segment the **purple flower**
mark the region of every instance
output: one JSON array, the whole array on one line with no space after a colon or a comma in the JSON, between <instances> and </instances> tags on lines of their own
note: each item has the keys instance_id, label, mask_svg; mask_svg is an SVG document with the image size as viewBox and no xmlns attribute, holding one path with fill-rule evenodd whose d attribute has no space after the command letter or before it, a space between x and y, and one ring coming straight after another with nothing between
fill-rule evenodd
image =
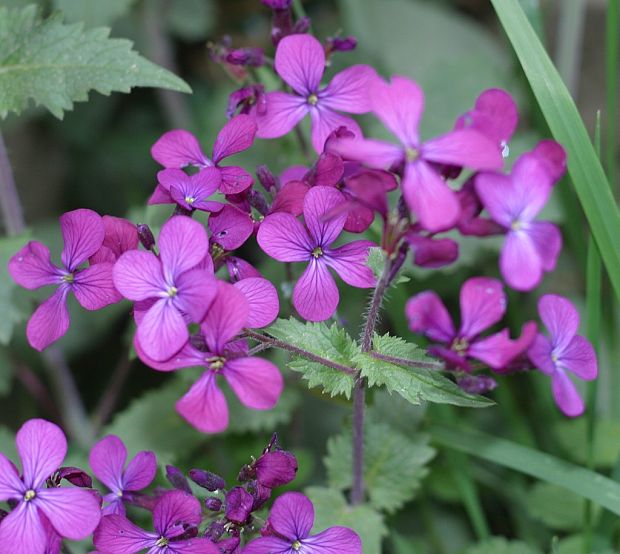
<instances>
[{"instance_id":1,"label":"purple flower","mask_svg":"<svg viewBox=\"0 0 620 554\"><path fill-rule=\"evenodd\" d=\"M254 84L240 88L229 95L228 103L226 113L226 117L231 118L239 108L241 114L248 114L254 105L258 113L263 113L266 109L266 103L264 91L264 86L261 84Z\"/></svg>"},{"instance_id":2,"label":"purple flower","mask_svg":"<svg viewBox=\"0 0 620 554\"><path fill-rule=\"evenodd\" d=\"M259 228L257 239L260 246L270 257L283 262L308 262L307 268L296 284L293 293L293 304L301 316L310 321L323 321L332 316L337 308L339 300L338 288L328 268L333 268L348 285L361 288L374 287L375 279L371 269L366 265L369 249L374 243L364 240L354 241L336 248L331 247L342 232L348 214L342 212L331 219L326 219L326 215L344 201L343 195L334 188L318 186L310 189L304 199L304 212L305 226L289 213L279 212L267 216Z\"/></svg>"},{"instance_id":3,"label":"purple flower","mask_svg":"<svg viewBox=\"0 0 620 554\"><path fill-rule=\"evenodd\" d=\"M231 64L253 67L261 67L265 63L263 48L249 47L234 49L230 50L226 57L226 61Z\"/></svg>"},{"instance_id":4,"label":"purple flower","mask_svg":"<svg viewBox=\"0 0 620 554\"><path fill-rule=\"evenodd\" d=\"M553 188L552 176L540 160L540 156L534 153L525 153L515 163L509 176L493 173L483 173L477 176L475 185L478 196L493 220L506 230L506 236L500 256L500 271L507 284L516 290L525 291L533 289L541 282L543 274L554 269L563 244L559 228L551 222L534 220L546 203Z\"/></svg>"},{"instance_id":5,"label":"purple flower","mask_svg":"<svg viewBox=\"0 0 620 554\"><path fill-rule=\"evenodd\" d=\"M25 423L17 433L16 445L22 464L22 478L12 462L0 453L0 501L14 501L16 505L8 516L3 519L0 525L0 551L15 554L44 554L50 539L57 535L73 540L81 540L89 536L96 528L100 519L100 505L96 494L92 491L80 488L45 488L46 480L62 465L67 449L66 437L58 426L42 419L32 419Z\"/></svg>"},{"instance_id":6,"label":"purple flower","mask_svg":"<svg viewBox=\"0 0 620 554\"><path fill-rule=\"evenodd\" d=\"M218 281L218 292L201 325L203 345L199 348L190 341L174 356L165 362L159 362L148 357L139 341L135 343L137 353L146 364L161 371L170 371L187 367L201 366L207 368L201 377L176 404L177 411L191 424L202 432L211 433L222 432L228 425L228 409L226 400L216 381L218 374L224 377L242 403L251 409L264 410L273 408L277 402L283 389L283 379L277 367L265 359L248 356L247 341L235 339L242 329L248 325L250 306L243 292L233 285Z\"/></svg>"},{"instance_id":7,"label":"purple flower","mask_svg":"<svg viewBox=\"0 0 620 554\"><path fill-rule=\"evenodd\" d=\"M226 507L225 514L227 519L241 525L246 523L252 511L254 500L253 496L241 487L237 486L226 493Z\"/></svg>"},{"instance_id":8,"label":"purple flower","mask_svg":"<svg viewBox=\"0 0 620 554\"><path fill-rule=\"evenodd\" d=\"M104 501L109 504L102 510L104 515L116 514L125 515L125 508L123 502L123 494L139 491L149 486L155 477L157 470L157 465L155 454L149 451L140 451L125 468L127 457L127 450L121 439L114 435L110 435L97 442L90 451L89 462L94 474L111 492L104 497Z\"/></svg>"},{"instance_id":9,"label":"purple flower","mask_svg":"<svg viewBox=\"0 0 620 554\"><path fill-rule=\"evenodd\" d=\"M231 205L227 205L218 213L210 216L208 222L208 227L211 234L210 242L213 246L218 245L225 251L231 251L236 249L243 245L248 238L252 235L254 228L254 224L248 213Z\"/></svg>"},{"instance_id":10,"label":"purple flower","mask_svg":"<svg viewBox=\"0 0 620 554\"><path fill-rule=\"evenodd\" d=\"M414 264L421 267L432 268L438 268L452 263L457 260L459 252L458 243L450 238L436 238L429 236L424 236L415 230L411 230L406 233L405 237L410 246L413 251Z\"/></svg>"},{"instance_id":11,"label":"purple flower","mask_svg":"<svg viewBox=\"0 0 620 554\"><path fill-rule=\"evenodd\" d=\"M139 237L136 225L125 219L112 216L104 215L102 219L105 231L104 239L102 245L97 252L88 259L91 265L98 263L107 262L114 263L125 251L137 249L138 247Z\"/></svg>"},{"instance_id":12,"label":"purple flower","mask_svg":"<svg viewBox=\"0 0 620 554\"><path fill-rule=\"evenodd\" d=\"M97 263L86 268L79 267L101 249L106 234L102 218L95 212L86 208L64 213L60 218L61 230L64 242L64 247L61 257L62 267L57 267L50 262L50 250L40 242L31 241L11 258L8 265L9 274L20 286L32 290L48 285L55 285L59 288L35 310L27 325L27 337L31 346L40 351L59 339L67 332L70 322L70 318L67 306L67 295L72 292L82 307L88 310L97 310L122 299L112 281L113 263Z\"/></svg>"},{"instance_id":13,"label":"purple flower","mask_svg":"<svg viewBox=\"0 0 620 554\"><path fill-rule=\"evenodd\" d=\"M297 473L298 467L297 459L292 453L283 450L267 451L261 455L252 466L255 471L257 482L261 485L270 489L284 485L294 480Z\"/></svg>"},{"instance_id":14,"label":"purple flower","mask_svg":"<svg viewBox=\"0 0 620 554\"><path fill-rule=\"evenodd\" d=\"M438 164L489 170L500 169L503 163L501 154L495 144L483 134L473 129L454 130L441 136L422 143L419 137L418 128L424 105L424 97L421 88L413 81L404 77L395 76L389 84L378 78L371 83L369 95L373 112L400 141L402 145L395 145L381 140L341 138L330 143L330 149L339 153L347 159L358 160L372 167L388 169L404 166L402 184L403 194L408 206L417 216L423 227L433 232L450 228L457 222L460 210L458 199L442 178L437 168Z\"/></svg>"},{"instance_id":15,"label":"purple flower","mask_svg":"<svg viewBox=\"0 0 620 554\"><path fill-rule=\"evenodd\" d=\"M195 498L181 491L175 490L163 494L153 510L153 525L156 532L146 532L121 515L110 515L103 517L94 535L93 542L100 552L108 554L134 554L148 549L149 554L220 554L219 549L207 538L186 537L200 525L202 518L200 502Z\"/></svg>"},{"instance_id":16,"label":"purple flower","mask_svg":"<svg viewBox=\"0 0 620 554\"><path fill-rule=\"evenodd\" d=\"M579 326L579 314L569 300L558 295L548 294L540 298L538 305L539 314L550 335L550 339L538 333L527 353L530 360L539 371L551 377L553 394L556 404L565 415L572 417L580 416L585 411L585 405L567 372L571 372L579 378L588 381L596 378L598 373L596 354L591 344L583 337L576 334Z\"/></svg>"},{"instance_id":17,"label":"purple flower","mask_svg":"<svg viewBox=\"0 0 620 554\"><path fill-rule=\"evenodd\" d=\"M167 360L182 348L189 338L187 322L200 322L216 293L215 279L209 271L196 268L208 255L208 241L205 229L200 223L184 216L174 216L163 225L158 241L160 256L147 252L136 250L125 252L115 264L113 274L115 287L128 299L141 302L145 307L138 324L136 338L144 352L156 361Z\"/></svg>"},{"instance_id":18,"label":"purple flower","mask_svg":"<svg viewBox=\"0 0 620 554\"><path fill-rule=\"evenodd\" d=\"M252 176L242 168L237 166L221 166L220 162L225 158L248 149L253 143L256 132L256 124L251 116L242 114L231 118L218 134L214 145L212 158L208 158L203 152L198 141L194 135L184 130L175 130L165 133L153 146L151 150L152 157L166 168L174 168L179 169L189 166L194 166L202 169L214 166L219 172L220 176L219 190L225 194L233 194L249 188L253 181Z\"/></svg>"},{"instance_id":19,"label":"purple flower","mask_svg":"<svg viewBox=\"0 0 620 554\"><path fill-rule=\"evenodd\" d=\"M511 340L507 329L483 338L479 337L480 333L500 320L504 315L506 308L506 299L501 282L494 278L474 277L465 281L460 292L461 326L457 332L447 310L438 295L431 291L423 292L409 299L406 305L406 312L410 329L414 332L423 334L433 341L445 345L431 347L430 352L443 358L449 367L470 371L469 358L478 359L493 369L500 369L529 347L533 340L536 332L536 326L533 322L525 323L520 338Z\"/></svg>"},{"instance_id":20,"label":"purple flower","mask_svg":"<svg viewBox=\"0 0 620 554\"><path fill-rule=\"evenodd\" d=\"M336 36L334 37L329 37L326 39L327 45L327 49L329 53L336 52L343 52L350 51L355 49L357 45L357 40L354 36L350 36L344 37Z\"/></svg>"},{"instance_id":21,"label":"purple flower","mask_svg":"<svg viewBox=\"0 0 620 554\"><path fill-rule=\"evenodd\" d=\"M242 554L362 554L362 544L358 535L351 529L337 526L329 528L315 535L310 535L314 520L314 509L310 500L301 493L293 492L287 492L276 499L272 507L267 523L266 531L269 535L258 538L248 544L244 549Z\"/></svg>"},{"instance_id":22,"label":"purple flower","mask_svg":"<svg viewBox=\"0 0 620 554\"><path fill-rule=\"evenodd\" d=\"M165 169L158 172L158 185L148 201L148 205L159 204L175 204L189 211L199 210L210 212L218 212L224 207L223 203L208 199L216 193L221 181L220 172L216 167L207 167L190 176L180 169Z\"/></svg>"},{"instance_id":23,"label":"purple flower","mask_svg":"<svg viewBox=\"0 0 620 554\"><path fill-rule=\"evenodd\" d=\"M328 85L321 88L321 82L326 64L324 48L317 39L309 35L298 34L285 37L279 42L275 57L275 69L280 76L293 90L293 94L282 92L272 92L267 94L267 108L265 113L254 112L258 128L257 136L261 138L277 138L290 132L306 115L310 114L312 125L312 144L318 153L322 152L325 141L331 132L341 126L347 127L359 137L363 136L355 120L337 113L341 110L350 113L366 113L371 109L368 94L368 85L376 75L375 71L368 65L355 65L335 75Z\"/></svg>"},{"instance_id":24,"label":"purple flower","mask_svg":"<svg viewBox=\"0 0 620 554\"><path fill-rule=\"evenodd\" d=\"M277 318L279 311L279 300L276 287L269 281L261 277L248 277L235 282L234 286L243 293L248 303L249 312L247 322L245 326L249 328L261 328L269 325Z\"/></svg>"}]
</instances>

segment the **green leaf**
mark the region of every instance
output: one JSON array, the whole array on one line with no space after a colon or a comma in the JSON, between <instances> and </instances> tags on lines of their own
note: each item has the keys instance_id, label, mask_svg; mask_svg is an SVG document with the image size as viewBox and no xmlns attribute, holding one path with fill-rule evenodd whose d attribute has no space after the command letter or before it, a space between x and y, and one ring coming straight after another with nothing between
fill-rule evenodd
<instances>
[{"instance_id":1,"label":"green leaf","mask_svg":"<svg viewBox=\"0 0 620 554\"><path fill-rule=\"evenodd\" d=\"M540 550L530 547L527 543L516 540L508 540L502 537L491 537L491 538L481 542L476 545L470 547L465 550L464 554L541 554Z\"/></svg>"},{"instance_id":2,"label":"green leaf","mask_svg":"<svg viewBox=\"0 0 620 554\"><path fill-rule=\"evenodd\" d=\"M368 258L366 263L372 270L376 279L380 279L385 266L386 254L384 250L380 247L370 247ZM409 282L410 278L402 274L397 276L393 283L395 285Z\"/></svg>"},{"instance_id":3,"label":"green leaf","mask_svg":"<svg viewBox=\"0 0 620 554\"><path fill-rule=\"evenodd\" d=\"M109 38L109 28L98 28L84 31L82 24L64 24L60 14L55 14L44 20L40 19L36 5L20 9L0 8L0 116L4 117L10 112L21 113L32 100L35 105L43 105L57 117L62 119L64 111L72 109L74 101L87 101L89 91L94 90L108 96L112 91L128 92L135 86L160 87L183 92L192 92L186 83L168 71L148 61L132 49L132 42L124 39Z\"/></svg>"},{"instance_id":4,"label":"green leaf","mask_svg":"<svg viewBox=\"0 0 620 554\"><path fill-rule=\"evenodd\" d=\"M53 0L53 5L55 9L63 12L65 20L70 23L83 22L86 28L101 26L108 26L118 18L128 13L137 0Z\"/></svg>"},{"instance_id":5,"label":"green leaf","mask_svg":"<svg viewBox=\"0 0 620 554\"><path fill-rule=\"evenodd\" d=\"M317 533L327 528L338 525L348 527L356 531L361 538L364 554L381 554L381 540L388 532L384 524L382 516L370 506L363 504L353 507L348 505L342 493L336 490L319 487L308 487L305 492L312 502L315 510L315 517L313 533Z\"/></svg>"},{"instance_id":6,"label":"green leaf","mask_svg":"<svg viewBox=\"0 0 620 554\"><path fill-rule=\"evenodd\" d=\"M428 436L422 435L406 436L392 429L389 425L367 418L364 430L364 482L369 494L369 502L373 507L392 513L414 497L422 479L427 475L428 470L425 466L434 456L435 450L428 446ZM327 469L330 487L339 490L351 489L352 481L351 471L352 463L352 445L351 430L346 430L341 434L328 440L327 447L327 456L324 461Z\"/></svg>"},{"instance_id":7,"label":"green leaf","mask_svg":"<svg viewBox=\"0 0 620 554\"><path fill-rule=\"evenodd\" d=\"M367 378L369 386L385 386L390 393L396 392L413 404L419 404L424 401L470 407L487 407L493 405L493 401L483 397L471 395L465 392L449 379L436 370L401 366L391 362L376 358L370 354L358 352L353 356L353 361L361 370L361 374ZM433 362L420 348L399 338L388 335L375 335L373 342L374 351L383 355L418 362L422 365Z\"/></svg>"},{"instance_id":8,"label":"green leaf","mask_svg":"<svg viewBox=\"0 0 620 554\"><path fill-rule=\"evenodd\" d=\"M620 456L620 424L612 420L596 420L594 431L594 450L593 459L595 467L612 468ZM571 420L561 420L554 428L556 436L572 460L581 464L587 464L587 449L575 445L587 445L587 422L585 417Z\"/></svg>"},{"instance_id":9,"label":"green leaf","mask_svg":"<svg viewBox=\"0 0 620 554\"><path fill-rule=\"evenodd\" d=\"M595 239L617 297L620 298L620 250L617 246L617 240L620 235L620 215L602 167L574 101L519 4L518 0L491 0L503 27L515 51L554 138L563 145L567 153L568 171Z\"/></svg>"},{"instance_id":10,"label":"green leaf","mask_svg":"<svg viewBox=\"0 0 620 554\"><path fill-rule=\"evenodd\" d=\"M4 237L0 239L0 315L0 344L8 344L12 337L14 325L26 319L28 313L26 309L18 304L16 294L18 287L8 273L7 266L10 258L21 248L27 243L30 237L30 232L22 235L10 237Z\"/></svg>"},{"instance_id":11,"label":"green leaf","mask_svg":"<svg viewBox=\"0 0 620 554\"><path fill-rule=\"evenodd\" d=\"M583 522L584 499L574 494L569 493L562 488L552 484L538 482L530 489L526 497L526 506L531 517L540 521L554 530L573 531L581 529Z\"/></svg>"},{"instance_id":12,"label":"green leaf","mask_svg":"<svg viewBox=\"0 0 620 554\"><path fill-rule=\"evenodd\" d=\"M359 347L343 328L334 323L330 326L323 322L319 323L309 322L303 323L293 318L287 320L279 319L265 331L274 337L327 360L354 369L352 359L359 351ZM291 369L302 373L311 388L321 386L324 391L329 393L333 396L340 394L350 397L354 382L353 376L344 372L298 356L294 355L288 365Z\"/></svg>"},{"instance_id":13,"label":"green leaf","mask_svg":"<svg viewBox=\"0 0 620 554\"><path fill-rule=\"evenodd\" d=\"M435 424L430 430L433 440L437 443L449 448L455 449L489 461L496 464L507 467L549 483L557 485L582 497L589 499L616 514L620 514L620 484L604 476L552 456L504 439L476 431L466 429Z\"/></svg>"}]
</instances>

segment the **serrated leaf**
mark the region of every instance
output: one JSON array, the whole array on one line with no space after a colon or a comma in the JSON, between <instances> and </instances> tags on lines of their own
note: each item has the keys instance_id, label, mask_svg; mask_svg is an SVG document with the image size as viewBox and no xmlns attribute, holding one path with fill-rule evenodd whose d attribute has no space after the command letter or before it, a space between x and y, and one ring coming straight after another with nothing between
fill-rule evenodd
<instances>
[{"instance_id":1,"label":"serrated leaf","mask_svg":"<svg viewBox=\"0 0 620 554\"><path fill-rule=\"evenodd\" d=\"M378 509L393 513L406 502L414 497L422 479L427 475L428 470L425 466L434 456L435 450L428 446L429 436L420 434L409 437L393 429L389 425L375 421L368 417L364 429L364 482L368 492L370 505ZM352 441L350 429L328 440L327 447L328 454L324 461L328 474L330 486L338 490L348 490L352 484L351 470L352 464Z\"/></svg>"},{"instance_id":2,"label":"serrated leaf","mask_svg":"<svg viewBox=\"0 0 620 554\"><path fill-rule=\"evenodd\" d=\"M32 5L22 9L0 8L0 116L4 117L10 112L21 113L31 102L45 107L57 117L62 119L64 111L72 109L74 102L87 100L89 91L94 90L108 96L112 91L127 92L136 86L165 88L183 92L192 92L186 83L168 71L148 61L133 50L131 41L109 37L109 28L99 28L83 31L83 24L64 24L61 14L55 14L44 20L40 18L36 5Z\"/></svg>"},{"instance_id":3,"label":"serrated leaf","mask_svg":"<svg viewBox=\"0 0 620 554\"><path fill-rule=\"evenodd\" d=\"M492 537L466 549L464 554L542 554L540 550L530 547L527 543L516 540L511 541L501 537Z\"/></svg>"},{"instance_id":4,"label":"serrated leaf","mask_svg":"<svg viewBox=\"0 0 620 554\"><path fill-rule=\"evenodd\" d=\"M17 286L8 273L7 266L10 258L22 247L27 243L30 237L30 232L18 236L8 237L4 237L0 239L0 315L0 344L8 344L12 337L14 325L25 319L28 314L26 310L16 303L16 293Z\"/></svg>"},{"instance_id":5,"label":"serrated leaf","mask_svg":"<svg viewBox=\"0 0 620 554\"><path fill-rule=\"evenodd\" d=\"M109 26L113 21L129 12L136 0L54 0L53 3L54 8L63 12L65 20L70 23L83 22L87 28L101 26Z\"/></svg>"},{"instance_id":6,"label":"serrated leaf","mask_svg":"<svg viewBox=\"0 0 620 554\"><path fill-rule=\"evenodd\" d=\"M324 323L308 322L304 323L293 318L287 320L279 319L266 331L272 336L327 360L353 369L352 358L359 352L359 347L347 333L335 323L330 326ZM288 365L293 370L302 373L311 388L320 386L332 396L342 394L349 398L354 384L353 376L344 372L298 356L294 355Z\"/></svg>"},{"instance_id":7,"label":"serrated leaf","mask_svg":"<svg viewBox=\"0 0 620 554\"><path fill-rule=\"evenodd\" d=\"M319 487L309 487L304 491L314 505L315 515L313 533L317 533L327 528L338 525L348 527L356 531L361 538L364 554L381 554L381 541L388 531L384 524L382 516L370 506L363 504L352 507L348 505L342 493L336 490Z\"/></svg>"},{"instance_id":8,"label":"serrated leaf","mask_svg":"<svg viewBox=\"0 0 620 554\"><path fill-rule=\"evenodd\" d=\"M367 380L369 386L385 386L390 393L396 392L413 404L419 404L424 401L470 407L488 407L494 404L492 400L479 396L471 395L465 392L449 379L436 370L401 366L391 362L376 358L370 353L363 353L359 352L353 357L353 361ZM422 364L432 362L419 347L400 338L387 335L375 335L373 342L373 350L382 355L419 362Z\"/></svg>"}]
</instances>

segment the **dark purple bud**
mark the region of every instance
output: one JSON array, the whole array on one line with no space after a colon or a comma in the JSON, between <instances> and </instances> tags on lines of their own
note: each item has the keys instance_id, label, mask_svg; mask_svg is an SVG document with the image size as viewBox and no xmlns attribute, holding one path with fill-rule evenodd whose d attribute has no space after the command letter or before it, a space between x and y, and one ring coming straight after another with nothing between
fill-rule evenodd
<instances>
[{"instance_id":1,"label":"dark purple bud","mask_svg":"<svg viewBox=\"0 0 620 554\"><path fill-rule=\"evenodd\" d=\"M267 487L272 488L284 485L294 480L298 469L298 464L296 458L292 453L285 451L272 451L260 456L254 465L256 472L256 478L259 484Z\"/></svg>"},{"instance_id":2,"label":"dark purple bud","mask_svg":"<svg viewBox=\"0 0 620 554\"><path fill-rule=\"evenodd\" d=\"M205 532L205 537L211 539L212 541L216 541L222 536L226 529L225 524L221 521L213 521L208 527Z\"/></svg>"},{"instance_id":3,"label":"dark purple bud","mask_svg":"<svg viewBox=\"0 0 620 554\"><path fill-rule=\"evenodd\" d=\"M266 446L263 450L262 454L265 454L273 449L278 447L278 438L277 433L274 432L271 437L268 444Z\"/></svg>"},{"instance_id":4,"label":"dark purple bud","mask_svg":"<svg viewBox=\"0 0 620 554\"><path fill-rule=\"evenodd\" d=\"M201 487L213 492L225 488L226 484L223 478L211 472L198 469L193 469L188 473L191 480Z\"/></svg>"},{"instance_id":5,"label":"dark purple bud","mask_svg":"<svg viewBox=\"0 0 620 554\"><path fill-rule=\"evenodd\" d=\"M166 476L169 482L177 489L185 492L189 494L193 494L191 488L186 478L182 472L177 468L171 465L166 465Z\"/></svg>"},{"instance_id":6,"label":"dark purple bud","mask_svg":"<svg viewBox=\"0 0 620 554\"><path fill-rule=\"evenodd\" d=\"M155 239L152 232L147 224L137 224L137 230L140 242L146 250L152 250L155 246Z\"/></svg>"},{"instance_id":7,"label":"dark purple bud","mask_svg":"<svg viewBox=\"0 0 620 554\"><path fill-rule=\"evenodd\" d=\"M252 510L254 502L254 497L241 487L235 487L226 494L226 507L225 514L227 519L233 522L241 525L247 522Z\"/></svg>"},{"instance_id":8,"label":"dark purple bud","mask_svg":"<svg viewBox=\"0 0 620 554\"><path fill-rule=\"evenodd\" d=\"M286 10L290 8L293 0L261 0L262 4L274 10Z\"/></svg>"},{"instance_id":9,"label":"dark purple bud","mask_svg":"<svg viewBox=\"0 0 620 554\"><path fill-rule=\"evenodd\" d=\"M215 512L220 511L222 505L222 501L219 498L215 497L209 497L205 499L205 506L208 510L215 511Z\"/></svg>"},{"instance_id":10,"label":"dark purple bud","mask_svg":"<svg viewBox=\"0 0 620 554\"><path fill-rule=\"evenodd\" d=\"M226 59L227 62L234 65L239 65L253 67L261 67L265 61L263 49L259 48L246 47L246 48L233 49L227 54Z\"/></svg>"},{"instance_id":11,"label":"dark purple bud","mask_svg":"<svg viewBox=\"0 0 620 554\"><path fill-rule=\"evenodd\" d=\"M248 114L254 105L258 114L264 114L266 111L266 98L264 92L264 86L260 84L253 84L239 89L230 94L226 113L228 118L232 118L238 109L240 114Z\"/></svg>"},{"instance_id":12,"label":"dark purple bud","mask_svg":"<svg viewBox=\"0 0 620 554\"><path fill-rule=\"evenodd\" d=\"M269 212L269 207L264 197L261 193L256 190L251 190L249 194L248 198L250 205L256 209L261 215L266 216Z\"/></svg>"},{"instance_id":13,"label":"dark purple bud","mask_svg":"<svg viewBox=\"0 0 620 554\"><path fill-rule=\"evenodd\" d=\"M78 468L72 467L61 467L58 471L59 480L65 479L72 484L78 487L85 488L92 488L92 478L82 470Z\"/></svg>"},{"instance_id":14,"label":"dark purple bud","mask_svg":"<svg viewBox=\"0 0 620 554\"><path fill-rule=\"evenodd\" d=\"M357 39L351 35L347 37L330 37L327 39L328 49L329 52L343 52L350 51L356 48L357 44Z\"/></svg>"},{"instance_id":15,"label":"dark purple bud","mask_svg":"<svg viewBox=\"0 0 620 554\"><path fill-rule=\"evenodd\" d=\"M266 191L273 194L279 189L279 183L277 179L266 165L261 165L256 168L256 175L259 181Z\"/></svg>"},{"instance_id":16,"label":"dark purple bud","mask_svg":"<svg viewBox=\"0 0 620 554\"><path fill-rule=\"evenodd\" d=\"M307 33L311 25L311 21L309 17L306 16L301 18L293 25L292 30L292 34L300 34Z\"/></svg>"},{"instance_id":17,"label":"dark purple bud","mask_svg":"<svg viewBox=\"0 0 620 554\"><path fill-rule=\"evenodd\" d=\"M482 394L496 388L497 383L492 377L481 375L478 376L474 375L464 375L457 378L457 383L460 388L466 392L472 394Z\"/></svg>"}]
</instances>

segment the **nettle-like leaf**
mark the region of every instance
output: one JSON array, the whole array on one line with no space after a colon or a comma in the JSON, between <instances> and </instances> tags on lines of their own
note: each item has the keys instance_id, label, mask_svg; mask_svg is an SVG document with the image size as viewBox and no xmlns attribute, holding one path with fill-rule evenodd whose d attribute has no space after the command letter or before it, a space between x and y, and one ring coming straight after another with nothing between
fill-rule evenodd
<instances>
[{"instance_id":1,"label":"nettle-like leaf","mask_svg":"<svg viewBox=\"0 0 620 554\"><path fill-rule=\"evenodd\" d=\"M395 363L374 357L371 353L363 353L359 352L353 357L353 361L367 380L369 386L385 386L389 392L396 392L413 404L419 404L424 401L470 407L487 407L493 405L493 401L483 397L469 394L460 389L456 384L436 370L401 366ZM427 357L424 351L414 344L409 343L398 337L393 337L388 334L383 336L375 335L373 342L373 351L386 356L418 362L422 365L426 363L432 363L432 359Z\"/></svg>"},{"instance_id":2,"label":"nettle-like leaf","mask_svg":"<svg viewBox=\"0 0 620 554\"><path fill-rule=\"evenodd\" d=\"M350 506L341 492L337 490L320 487L310 487L305 489L305 493L313 503L315 511L315 517L313 533L319 532L327 528L340 525L351 528L357 532L362 541L364 554L381 554L381 540L388 532L385 526L382 515L370 506L366 504Z\"/></svg>"},{"instance_id":3,"label":"nettle-like leaf","mask_svg":"<svg viewBox=\"0 0 620 554\"><path fill-rule=\"evenodd\" d=\"M66 21L71 23L76 22L83 22L86 27L105 26L109 25L120 17L128 13L137 0L53 0L53 4L54 8L63 12Z\"/></svg>"},{"instance_id":4,"label":"nettle-like leaf","mask_svg":"<svg viewBox=\"0 0 620 554\"><path fill-rule=\"evenodd\" d=\"M45 107L57 117L62 119L64 111L72 109L74 102L87 100L89 91L94 90L108 96L112 91L129 92L133 86L158 87L184 92L192 92L185 82L168 71L148 61L133 50L131 41L109 37L109 29L103 27L84 31L83 24L64 24L61 14L55 14L44 20L40 18L37 6L31 5L21 9L0 8L0 116L4 117L10 112L21 113L31 102Z\"/></svg>"},{"instance_id":5,"label":"nettle-like leaf","mask_svg":"<svg viewBox=\"0 0 620 554\"><path fill-rule=\"evenodd\" d=\"M304 323L294 318L287 319L279 319L266 331L272 336L329 361L354 369L352 360L360 352L359 347L346 331L334 323L330 327L325 323L308 322ZM342 394L349 398L351 394L354 383L353 375L298 356L294 355L288 365L293 370L302 373L311 388L320 386L332 396Z\"/></svg>"},{"instance_id":6,"label":"nettle-like leaf","mask_svg":"<svg viewBox=\"0 0 620 554\"><path fill-rule=\"evenodd\" d=\"M364 482L367 487L371 506L389 512L394 512L406 502L414 497L422 479L427 475L428 469L424 466L435 456L435 450L428 445L429 437L423 434L407 436L393 429L388 425L367 417L364 432ZM349 489L352 484L351 470L352 464L352 439L350 429L328 440L327 447L328 454L324 461L327 469L330 486L336 489L343 490Z\"/></svg>"}]
</instances>

